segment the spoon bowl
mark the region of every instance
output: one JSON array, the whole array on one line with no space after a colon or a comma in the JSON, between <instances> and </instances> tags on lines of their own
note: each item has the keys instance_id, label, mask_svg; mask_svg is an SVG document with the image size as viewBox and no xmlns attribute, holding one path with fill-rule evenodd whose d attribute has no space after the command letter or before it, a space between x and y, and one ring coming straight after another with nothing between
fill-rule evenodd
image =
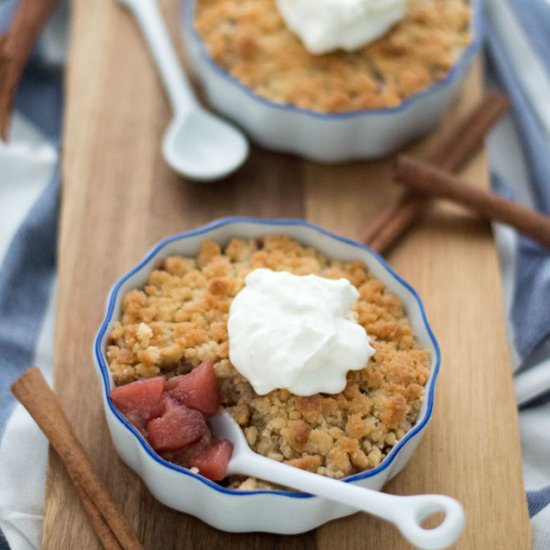
<instances>
[{"instance_id":1,"label":"spoon bowl","mask_svg":"<svg viewBox=\"0 0 550 550\"><path fill-rule=\"evenodd\" d=\"M169 165L177 172L197 181L210 181L223 178L236 170L246 159L248 152L248 143L241 132L231 125L226 123L219 118L200 108L196 108L183 116L176 116L172 121L165 134L162 148L164 157Z\"/></svg>"},{"instance_id":2,"label":"spoon bowl","mask_svg":"<svg viewBox=\"0 0 550 550\"><path fill-rule=\"evenodd\" d=\"M308 472L262 456L252 451L248 445L241 429L228 413L223 412L210 419L210 424L216 437L229 439L234 445L232 456L228 465L228 475L239 474L251 476L349 505L393 523L410 542L419 548L430 550L446 548L456 540L462 531L465 522L463 509L459 502L450 497L442 495L428 495L402 496L387 494ZM445 517L440 525L432 529L422 527L421 522L427 517L437 512L443 512Z\"/></svg>"}]
</instances>

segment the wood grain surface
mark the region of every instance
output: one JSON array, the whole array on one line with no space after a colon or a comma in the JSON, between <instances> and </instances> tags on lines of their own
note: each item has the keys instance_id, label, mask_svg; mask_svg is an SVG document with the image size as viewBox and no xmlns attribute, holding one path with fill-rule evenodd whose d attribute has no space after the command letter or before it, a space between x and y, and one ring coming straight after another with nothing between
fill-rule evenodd
<instances>
[{"instance_id":1,"label":"wood grain surface","mask_svg":"<svg viewBox=\"0 0 550 550\"><path fill-rule=\"evenodd\" d=\"M193 184L171 173L160 157L160 138L169 118L168 106L143 41L129 15L112 0L73 0L65 127L56 340L55 388L94 464L131 521L147 549L261 549L410 548L393 527L361 514L333 522L301 536L278 536L266 534L229 535L157 503L137 476L120 461L111 444L99 399L99 390L91 358L92 340L102 317L107 291L117 277L134 265L158 239L226 215L251 215L269 217L302 217L348 237L359 237L367 222L400 191L390 181L391 160L328 167L256 149L240 173L219 184ZM387 486L387 491L399 494L435 492L453 495L464 504L468 522L456 549L529 549L530 533L522 482L518 425L504 325L501 288L493 240L488 225L458 210L438 207L389 257L391 265L419 290L442 349L443 359L433 420L421 445L405 471ZM43 544L45 550L100 548L58 457L50 453ZM410 149L412 153L424 157L429 149L480 96L479 66L469 79L463 96L438 132ZM486 160L481 153L462 175L470 181L487 186ZM179 7L176 0L162 2L175 36L179 32Z\"/></svg>"}]
</instances>

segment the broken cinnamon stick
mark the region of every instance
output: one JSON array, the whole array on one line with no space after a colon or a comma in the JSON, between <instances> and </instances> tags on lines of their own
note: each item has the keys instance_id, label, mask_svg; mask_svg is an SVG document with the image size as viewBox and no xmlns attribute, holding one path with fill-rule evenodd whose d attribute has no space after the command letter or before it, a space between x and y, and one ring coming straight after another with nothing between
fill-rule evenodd
<instances>
[{"instance_id":1,"label":"broken cinnamon stick","mask_svg":"<svg viewBox=\"0 0 550 550\"><path fill-rule=\"evenodd\" d=\"M49 387L38 368L32 366L12 386L12 392L28 411L37 423L65 465L82 501L94 528L105 548L112 549L139 550L143 548L130 525L96 473L84 449L74 433L57 397Z\"/></svg>"},{"instance_id":2,"label":"broken cinnamon stick","mask_svg":"<svg viewBox=\"0 0 550 550\"><path fill-rule=\"evenodd\" d=\"M41 31L54 9L58 0L20 0L15 14L7 31L0 40L0 136L3 140L7 141L12 108L16 91L23 71Z\"/></svg>"},{"instance_id":3,"label":"broken cinnamon stick","mask_svg":"<svg viewBox=\"0 0 550 550\"><path fill-rule=\"evenodd\" d=\"M395 177L396 182L407 186L416 192L428 197L446 199L462 205L491 220L500 222L514 227L519 231L537 241L550 249L550 217L528 208L524 207L490 192L473 187L447 172L427 163L405 156L400 156L396 164Z\"/></svg>"},{"instance_id":4,"label":"broken cinnamon stick","mask_svg":"<svg viewBox=\"0 0 550 550\"><path fill-rule=\"evenodd\" d=\"M494 124L510 107L508 99L501 92L491 91L486 93L481 102L474 110L430 156L430 162L449 171L456 171L472 156L481 145L486 134ZM430 202L424 197L419 197L417 193L407 190L401 196L396 203L391 205L380 213L376 218L371 221L363 236L363 242L377 252L383 253L396 243L399 238L406 232L423 213Z\"/></svg>"}]
</instances>

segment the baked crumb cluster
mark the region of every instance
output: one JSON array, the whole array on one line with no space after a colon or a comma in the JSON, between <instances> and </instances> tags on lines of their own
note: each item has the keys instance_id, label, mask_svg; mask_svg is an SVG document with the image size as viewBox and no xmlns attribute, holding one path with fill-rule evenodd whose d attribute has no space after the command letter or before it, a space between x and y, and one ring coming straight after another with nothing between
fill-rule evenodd
<instances>
[{"instance_id":1,"label":"baked crumb cluster","mask_svg":"<svg viewBox=\"0 0 550 550\"><path fill-rule=\"evenodd\" d=\"M299 39L286 26L278 12L274 0L197 0L195 25L214 61L257 94L275 102L326 113L332 113L397 106L405 99L445 77L461 53L471 40L470 25L470 0L407 0L407 16L379 39L354 52L339 51L319 56L310 54Z\"/></svg>"},{"instance_id":2,"label":"baked crumb cluster","mask_svg":"<svg viewBox=\"0 0 550 550\"><path fill-rule=\"evenodd\" d=\"M415 423L423 400L425 385L429 375L430 354L428 350L419 348L400 300L386 289L383 283L372 276L361 262L343 262L329 259L313 248L304 246L287 236L278 235L257 239L234 239L223 249L213 240L204 240L197 258L174 256L166 258L151 274L144 288L129 291L123 299L121 320L113 326L107 353L110 369L117 385L160 374L170 376L187 372L204 360L212 358L219 382L223 405L241 426L251 447L264 456L334 478L339 478L377 466L389 451ZM230 363L227 324L231 300L243 286L246 275L255 268L289 271L298 275L313 274L330 278L346 278L359 290L360 298L353 308L359 323L366 329L375 352L364 369L348 372L346 389L338 395L318 394L308 397L296 396L285 390L276 390L264 396L257 396L248 382ZM243 489L267 488L271 486L256 479L235 477L229 480L232 487Z\"/></svg>"}]
</instances>

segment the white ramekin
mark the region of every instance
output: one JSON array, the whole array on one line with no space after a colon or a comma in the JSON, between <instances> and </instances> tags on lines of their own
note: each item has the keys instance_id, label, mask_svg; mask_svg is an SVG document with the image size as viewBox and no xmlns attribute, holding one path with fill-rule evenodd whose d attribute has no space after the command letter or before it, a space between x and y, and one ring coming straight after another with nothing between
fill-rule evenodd
<instances>
[{"instance_id":1,"label":"white ramekin","mask_svg":"<svg viewBox=\"0 0 550 550\"><path fill-rule=\"evenodd\" d=\"M233 237L253 238L271 234L287 234L305 244L316 248L329 257L345 261L360 260L394 293L402 300L420 345L431 351L431 372L426 388L425 399L416 424L397 444L376 468L350 477L344 481L379 490L390 479L400 472L416 448L432 414L435 383L440 363L440 351L436 340L429 326L421 300L413 288L397 275L378 255L359 243L333 234L321 228L300 220L266 220L240 217L223 219L189 232L167 238L155 246L137 266L117 281L108 297L106 313L94 343L93 357L102 388L102 395L107 421L114 445L121 458L141 477L153 495L162 503L177 510L188 513L219 529L232 532L260 531L284 534L293 534L307 531L333 519L355 513L354 509L322 498L300 493L276 490L238 491L225 488L193 472L164 460L154 452L145 439L116 409L108 396L113 384L105 354L112 325L120 316L122 298L128 290L144 286L150 273L163 257L174 254L196 255L203 239L211 238L223 245Z\"/></svg>"},{"instance_id":2,"label":"white ramekin","mask_svg":"<svg viewBox=\"0 0 550 550\"><path fill-rule=\"evenodd\" d=\"M450 102L456 97L478 51L481 43L481 0L472 0L473 13L471 21L472 42L466 47L446 78L407 99L395 108L357 111L338 114L324 114L270 101L257 95L214 62L209 55L202 39L194 27L193 18L196 0L186 0L184 8L184 30L183 34L193 73L205 92L208 101L213 108L243 128L254 142L270 150L293 154L324 163L335 163L354 160L365 160L378 158L398 150L413 139L429 132L442 118Z\"/></svg>"}]
</instances>

